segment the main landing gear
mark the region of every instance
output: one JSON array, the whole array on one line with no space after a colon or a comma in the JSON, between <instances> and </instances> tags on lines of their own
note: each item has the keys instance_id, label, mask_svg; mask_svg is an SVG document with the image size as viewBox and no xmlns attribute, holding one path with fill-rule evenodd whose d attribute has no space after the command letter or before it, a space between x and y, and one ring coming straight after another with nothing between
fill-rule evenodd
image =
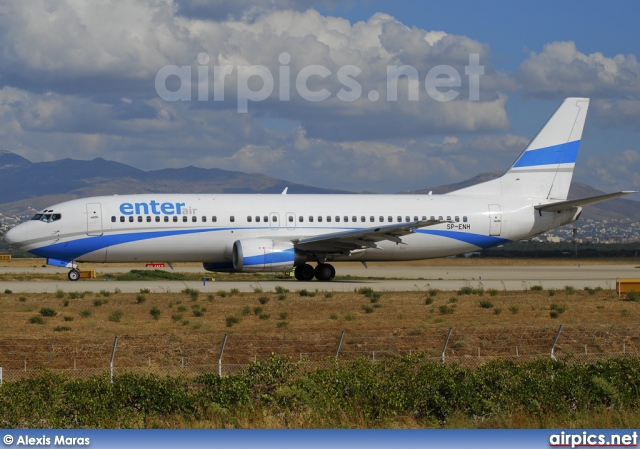
<instances>
[{"instance_id":1,"label":"main landing gear","mask_svg":"<svg viewBox=\"0 0 640 449\"><path fill-rule=\"evenodd\" d=\"M306 263L295 268L294 274L296 279L300 281L311 281L315 277L319 281L330 281L334 279L336 273L335 269L331 264L323 263L318 264L315 269L309 264Z\"/></svg>"},{"instance_id":2,"label":"main landing gear","mask_svg":"<svg viewBox=\"0 0 640 449\"><path fill-rule=\"evenodd\" d=\"M80 277L80 272L76 268L72 268L68 273L68 279L71 281L77 281Z\"/></svg>"}]
</instances>

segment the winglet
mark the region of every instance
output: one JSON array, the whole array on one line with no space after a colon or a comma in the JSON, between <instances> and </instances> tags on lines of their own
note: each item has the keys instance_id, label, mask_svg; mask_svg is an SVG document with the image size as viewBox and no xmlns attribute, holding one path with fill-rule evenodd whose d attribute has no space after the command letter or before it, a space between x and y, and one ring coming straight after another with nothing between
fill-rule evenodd
<instances>
[{"instance_id":1,"label":"winglet","mask_svg":"<svg viewBox=\"0 0 640 449\"><path fill-rule=\"evenodd\" d=\"M288 190L288 187L285 187L281 194L284 195L286 195Z\"/></svg>"}]
</instances>

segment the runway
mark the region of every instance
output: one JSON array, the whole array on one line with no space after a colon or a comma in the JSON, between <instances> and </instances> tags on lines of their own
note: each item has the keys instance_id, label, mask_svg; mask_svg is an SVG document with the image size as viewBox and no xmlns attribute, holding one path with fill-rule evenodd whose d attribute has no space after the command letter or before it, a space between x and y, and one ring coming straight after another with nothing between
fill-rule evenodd
<instances>
[{"instance_id":1,"label":"runway","mask_svg":"<svg viewBox=\"0 0 640 449\"><path fill-rule=\"evenodd\" d=\"M265 291L272 291L279 285L292 291L303 289L311 291L349 291L366 286L378 291L411 291L435 288L442 290L457 290L464 287L504 290L526 290L535 285L540 285L545 289L562 289L568 285L580 290L586 287L601 287L608 290L615 289L615 278L640 278L640 268L633 264L617 265L581 265L517 266L437 266L381 264L367 268L356 264L335 265L339 275L366 278L385 278L381 279L335 280L330 282L299 282L292 278L273 281L215 281L216 274L203 272L200 267L177 267L175 271L200 273L207 278L202 281L129 281L81 280L76 282L66 281L0 281L0 292L9 289L15 293L24 292L86 291L114 290L118 289L123 292L136 293L146 288L154 292L178 292L186 288L193 288L205 292L235 289L244 292L253 292L257 287ZM50 267L0 267L0 273L49 273L56 272L65 274L68 270ZM99 273L126 272L135 267L108 266L96 268Z\"/></svg>"}]
</instances>

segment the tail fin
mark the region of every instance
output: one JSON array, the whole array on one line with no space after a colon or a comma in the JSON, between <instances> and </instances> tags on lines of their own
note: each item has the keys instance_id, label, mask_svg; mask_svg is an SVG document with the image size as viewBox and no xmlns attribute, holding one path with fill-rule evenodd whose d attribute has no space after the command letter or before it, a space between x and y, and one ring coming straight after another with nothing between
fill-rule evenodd
<instances>
[{"instance_id":1,"label":"tail fin","mask_svg":"<svg viewBox=\"0 0 640 449\"><path fill-rule=\"evenodd\" d=\"M500 178L453 192L451 194L463 193L469 195L497 195L556 200L566 200L570 186L589 103L589 98L567 98L527 147L510 169Z\"/></svg>"}]
</instances>

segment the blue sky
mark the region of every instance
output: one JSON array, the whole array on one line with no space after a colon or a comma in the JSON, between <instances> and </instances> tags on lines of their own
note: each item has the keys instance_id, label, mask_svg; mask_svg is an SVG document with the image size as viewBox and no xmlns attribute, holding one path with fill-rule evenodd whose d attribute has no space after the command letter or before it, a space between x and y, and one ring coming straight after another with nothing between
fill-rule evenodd
<instances>
[{"instance_id":1,"label":"blue sky","mask_svg":"<svg viewBox=\"0 0 640 449\"><path fill-rule=\"evenodd\" d=\"M466 179L482 171L505 171L566 96L587 96L592 99L574 179L606 191L640 188L640 34L637 30L638 2L514 1L471 2L290 0L249 1L197 0L142 0L93 2L86 0L36 0L0 5L0 132L2 148L36 161L103 157L148 170L191 165L261 173L295 182L330 188L386 193L419 189ZM455 100L445 102L428 95L424 83L430 69L446 65L462 75ZM420 83L419 98L409 101L406 85L400 83L398 101L387 101L386 68L401 65L414 66ZM158 78L163 69L173 73L179 67L190 69L190 99L172 100L158 90L158 79L167 92L187 85L178 76ZM479 77L479 98L472 99L470 79L464 75L471 54L477 54L485 73ZM314 96L323 88L331 96L314 102L295 83L301 73L316 65L325 68L327 76L313 72L305 85ZM274 79L272 89L259 99L245 101L247 112L238 112L241 98L264 87L264 70ZM352 79L362 88L346 101L336 94ZM213 74L216 67L232 67L221 89ZM355 67L359 72L340 79L340 69ZM289 69L289 85L278 84L285 78L282 66ZM203 79L197 74L204 66L209 71ZM240 71L248 76L243 87Z\"/></svg>"}]
</instances>

